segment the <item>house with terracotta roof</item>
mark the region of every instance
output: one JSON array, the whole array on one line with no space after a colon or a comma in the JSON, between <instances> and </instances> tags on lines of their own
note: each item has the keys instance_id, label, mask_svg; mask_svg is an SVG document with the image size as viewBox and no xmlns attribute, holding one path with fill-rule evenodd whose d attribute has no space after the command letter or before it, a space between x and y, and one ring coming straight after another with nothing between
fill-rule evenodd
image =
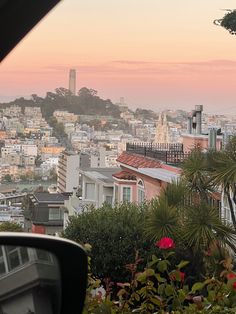
<instances>
[{"instance_id":1,"label":"house with terracotta roof","mask_svg":"<svg viewBox=\"0 0 236 314\"><path fill-rule=\"evenodd\" d=\"M134 151L127 151L122 153L117 160L122 170L113 174L114 182L114 202L125 202L125 201L141 203L145 200L149 200L160 195L161 190L165 188L167 184L177 180L180 177L181 169L173 165L168 164L158 158L154 158L155 156L150 157L138 150Z\"/></svg>"}]
</instances>

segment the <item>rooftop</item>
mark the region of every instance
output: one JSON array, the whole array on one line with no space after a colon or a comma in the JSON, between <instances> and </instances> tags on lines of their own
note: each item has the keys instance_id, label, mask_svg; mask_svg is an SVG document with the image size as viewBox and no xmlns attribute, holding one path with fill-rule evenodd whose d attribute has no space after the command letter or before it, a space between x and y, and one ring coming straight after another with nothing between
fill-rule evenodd
<instances>
[{"instance_id":1,"label":"rooftop","mask_svg":"<svg viewBox=\"0 0 236 314\"><path fill-rule=\"evenodd\" d=\"M172 171L160 168L140 168L142 169L138 169L137 172L148 176L152 178L160 180L164 182L170 183L177 180L180 176L180 174L175 173Z\"/></svg>"},{"instance_id":2,"label":"rooftop","mask_svg":"<svg viewBox=\"0 0 236 314\"><path fill-rule=\"evenodd\" d=\"M134 159L134 155L139 156L145 156L145 161L149 160L156 161L156 166L155 164L151 164L143 166L139 164L140 165L136 166L131 165L132 167L139 168L158 168L157 163L164 163L170 165L176 166L181 164L189 155L189 153L183 151L183 144L177 143L157 143L157 144L149 142L142 142L138 143L126 143L126 154L131 153ZM118 159L119 162L123 163L122 158L122 154ZM140 159L136 159L139 161L143 161ZM130 165L126 161L126 165Z\"/></svg>"},{"instance_id":3,"label":"rooftop","mask_svg":"<svg viewBox=\"0 0 236 314\"><path fill-rule=\"evenodd\" d=\"M136 180L136 176L132 174L127 171L123 171L125 170L118 172L114 174L113 173L113 177L114 177L121 180L127 180L134 181Z\"/></svg>"},{"instance_id":4,"label":"rooftop","mask_svg":"<svg viewBox=\"0 0 236 314\"><path fill-rule=\"evenodd\" d=\"M161 162L158 160L144 156L139 155L134 153L124 152L118 157L117 161L120 163L139 169L137 168L160 168L161 166Z\"/></svg>"},{"instance_id":5,"label":"rooftop","mask_svg":"<svg viewBox=\"0 0 236 314\"><path fill-rule=\"evenodd\" d=\"M60 204L64 204L64 201L69 199L69 195L65 195L60 193L56 194L51 194L47 192L37 192L39 193L34 193L33 195L35 199L38 203L51 203Z\"/></svg>"},{"instance_id":6,"label":"rooftop","mask_svg":"<svg viewBox=\"0 0 236 314\"><path fill-rule=\"evenodd\" d=\"M101 181L106 184L113 184L114 180L112 175L117 172L121 170L121 168L88 168L87 170L85 169L81 170L80 172L85 175L94 180L98 180Z\"/></svg>"}]
</instances>

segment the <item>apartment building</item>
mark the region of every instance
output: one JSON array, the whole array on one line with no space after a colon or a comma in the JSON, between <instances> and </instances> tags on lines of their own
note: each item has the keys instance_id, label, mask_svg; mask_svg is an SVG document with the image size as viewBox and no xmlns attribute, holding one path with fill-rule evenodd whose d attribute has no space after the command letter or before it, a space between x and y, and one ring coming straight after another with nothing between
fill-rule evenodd
<instances>
[{"instance_id":1,"label":"apartment building","mask_svg":"<svg viewBox=\"0 0 236 314\"><path fill-rule=\"evenodd\" d=\"M58 171L57 188L59 193L68 192L72 192L74 187L77 187L79 184L79 172L78 172L80 165L80 156L78 153L74 152L65 151L60 154L58 162L58 168L57 166Z\"/></svg>"}]
</instances>

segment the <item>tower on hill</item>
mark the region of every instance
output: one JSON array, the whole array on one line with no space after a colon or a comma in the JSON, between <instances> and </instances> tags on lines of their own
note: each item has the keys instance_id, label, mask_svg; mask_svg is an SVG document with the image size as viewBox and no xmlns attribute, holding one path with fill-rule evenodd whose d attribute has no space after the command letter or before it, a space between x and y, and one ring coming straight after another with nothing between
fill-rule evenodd
<instances>
[{"instance_id":1,"label":"tower on hill","mask_svg":"<svg viewBox=\"0 0 236 314\"><path fill-rule=\"evenodd\" d=\"M74 69L70 69L69 76L69 89L74 96L76 93L76 70Z\"/></svg>"}]
</instances>

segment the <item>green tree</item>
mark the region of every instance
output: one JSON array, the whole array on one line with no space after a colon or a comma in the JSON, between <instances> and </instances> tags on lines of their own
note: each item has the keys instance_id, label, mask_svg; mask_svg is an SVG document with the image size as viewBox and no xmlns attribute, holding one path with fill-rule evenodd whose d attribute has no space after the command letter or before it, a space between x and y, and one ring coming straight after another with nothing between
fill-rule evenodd
<instances>
[{"instance_id":1,"label":"green tree","mask_svg":"<svg viewBox=\"0 0 236 314\"><path fill-rule=\"evenodd\" d=\"M218 19L214 21L214 24L221 26L230 32L230 34L235 35L236 33L236 10L226 10L228 11L222 19Z\"/></svg>"},{"instance_id":2,"label":"green tree","mask_svg":"<svg viewBox=\"0 0 236 314\"><path fill-rule=\"evenodd\" d=\"M13 222L4 222L0 224L0 232L23 232L23 228L17 223Z\"/></svg>"},{"instance_id":3,"label":"green tree","mask_svg":"<svg viewBox=\"0 0 236 314\"><path fill-rule=\"evenodd\" d=\"M128 274L125 265L133 262L137 250L144 259L151 254L151 247L154 247L152 242L146 240L144 233L145 223L147 216L147 210L146 206L138 206L134 204L127 203L113 207L113 208L107 204L98 209L90 208L86 209L82 213L75 217L71 217L69 224L62 236L78 242L83 245L88 243L92 246L91 255L92 259L91 266L92 273L100 278L104 278L108 277L115 281L126 281Z\"/></svg>"},{"instance_id":4,"label":"green tree","mask_svg":"<svg viewBox=\"0 0 236 314\"><path fill-rule=\"evenodd\" d=\"M4 176L4 180L8 182L12 182L12 178L11 175L7 174Z\"/></svg>"}]
</instances>

